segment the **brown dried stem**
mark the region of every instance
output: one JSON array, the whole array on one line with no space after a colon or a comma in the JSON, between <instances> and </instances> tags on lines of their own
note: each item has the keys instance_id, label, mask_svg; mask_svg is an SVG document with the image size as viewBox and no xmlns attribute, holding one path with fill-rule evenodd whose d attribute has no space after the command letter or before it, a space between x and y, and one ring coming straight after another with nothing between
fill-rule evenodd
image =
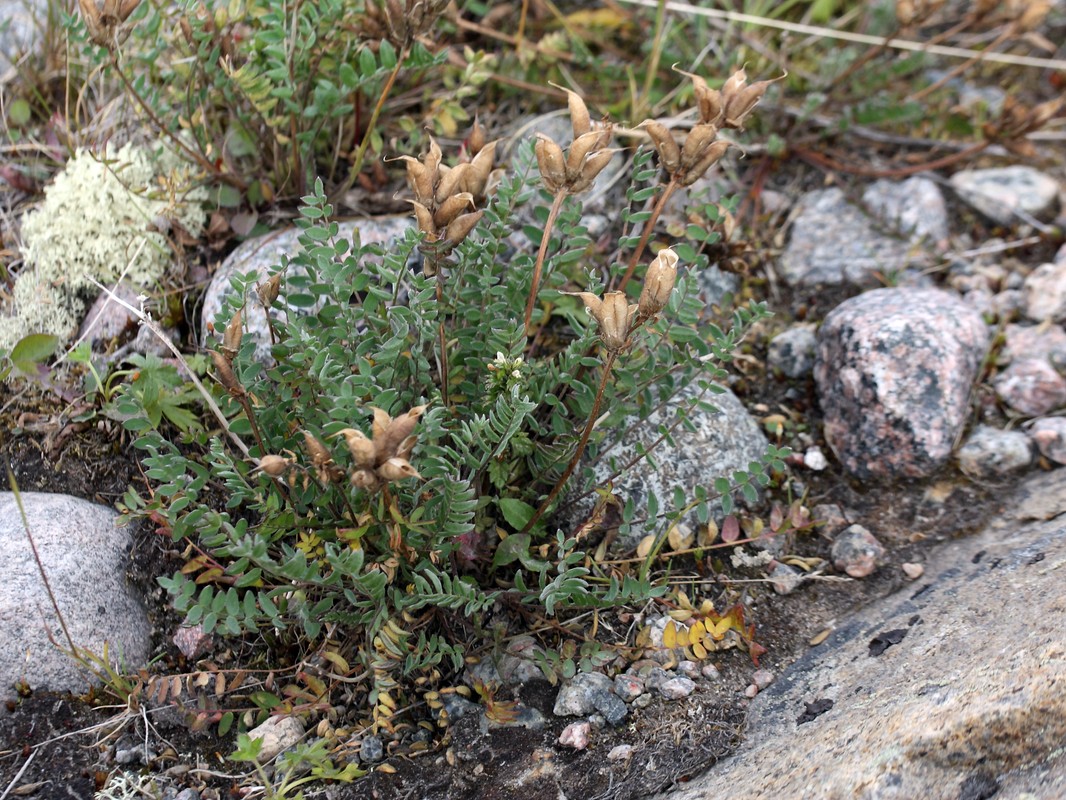
<instances>
[{"instance_id":1,"label":"brown dried stem","mask_svg":"<svg viewBox=\"0 0 1066 800\"><path fill-rule=\"evenodd\" d=\"M672 175L664 190L657 200L650 217L644 224L640 241L632 254L628 263L626 271L615 291L624 291L629 281L632 277L639 262L661 214L670 198L679 186L677 175Z\"/></svg>"},{"instance_id":2,"label":"brown dried stem","mask_svg":"<svg viewBox=\"0 0 1066 800\"><path fill-rule=\"evenodd\" d=\"M576 448L566 468L544 500L522 530L522 534L528 532L543 516L562 490L578 465L586 447L598 417L605 389L617 356L616 351L608 350L593 406Z\"/></svg>"},{"instance_id":3,"label":"brown dried stem","mask_svg":"<svg viewBox=\"0 0 1066 800\"><path fill-rule=\"evenodd\" d=\"M546 222L533 272L532 280L524 318L526 332L528 336L531 331L531 318L542 275L543 267L546 257L549 244L554 226L563 204L569 193L568 188L564 187L558 190L555 196Z\"/></svg>"},{"instance_id":4,"label":"brown dried stem","mask_svg":"<svg viewBox=\"0 0 1066 800\"><path fill-rule=\"evenodd\" d=\"M339 196L351 189L362 170L366 152L368 148L377 123L383 110L386 101L408 55L409 46L405 44L398 56L396 64L388 76L379 96L354 159L351 170L346 180L336 192L334 196Z\"/></svg>"}]
</instances>

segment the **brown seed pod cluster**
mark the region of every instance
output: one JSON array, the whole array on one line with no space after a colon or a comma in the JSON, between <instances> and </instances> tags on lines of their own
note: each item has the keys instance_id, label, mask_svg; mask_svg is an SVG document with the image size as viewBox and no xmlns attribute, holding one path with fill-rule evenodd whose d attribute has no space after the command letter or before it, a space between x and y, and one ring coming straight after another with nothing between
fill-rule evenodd
<instances>
[{"instance_id":1,"label":"brown seed pod cluster","mask_svg":"<svg viewBox=\"0 0 1066 800\"><path fill-rule=\"evenodd\" d=\"M646 322L654 320L666 305L676 283L678 257L671 249L663 248L649 266L638 302L634 304L629 303L624 292L614 291L605 293L601 298L590 292L564 293L580 298L597 322L601 341L607 350L617 354L629 346L631 334Z\"/></svg>"},{"instance_id":2,"label":"brown seed pod cluster","mask_svg":"<svg viewBox=\"0 0 1066 800\"><path fill-rule=\"evenodd\" d=\"M739 69L726 81L721 90L711 89L702 77L683 71L693 82L699 113L699 120L688 133L680 146L665 123L658 120L647 120L642 124L658 153L663 167L681 185L688 186L693 184L723 157L731 143L717 139L720 130L728 128L742 130L745 121L772 83L785 77L748 84L745 69Z\"/></svg>"},{"instance_id":3,"label":"brown seed pod cluster","mask_svg":"<svg viewBox=\"0 0 1066 800\"><path fill-rule=\"evenodd\" d=\"M352 428L344 428L336 435L344 437L355 466L350 476L350 484L373 493L384 484L421 476L408 460L417 440L414 429L427 406L415 406L395 419L379 408L372 408L373 414L371 437L367 437L362 431Z\"/></svg>"},{"instance_id":4,"label":"brown seed pod cluster","mask_svg":"<svg viewBox=\"0 0 1066 800\"><path fill-rule=\"evenodd\" d=\"M1024 157L1035 157L1037 153L1033 145L1025 136L1042 128L1063 109L1066 98L1059 97L1030 108L1008 95L1004 102L1002 110L998 118L987 123L982 128L983 135L987 140L998 143L1011 152Z\"/></svg>"},{"instance_id":5,"label":"brown seed pod cluster","mask_svg":"<svg viewBox=\"0 0 1066 800\"><path fill-rule=\"evenodd\" d=\"M610 161L616 151L607 147L611 139L611 125L593 126L585 101L575 92L566 89L572 126L573 140L565 152L552 138L542 133L538 133L535 151L542 180L546 188L554 194L565 191L569 194L577 194L590 188L593 182Z\"/></svg>"},{"instance_id":6,"label":"brown seed pod cluster","mask_svg":"<svg viewBox=\"0 0 1066 800\"><path fill-rule=\"evenodd\" d=\"M140 0L104 0L101 6L95 0L79 0L79 7L83 20L92 42L112 51L129 37L130 29L123 25L140 3Z\"/></svg>"},{"instance_id":7,"label":"brown seed pod cluster","mask_svg":"<svg viewBox=\"0 0 1066 800\"><path fill-rule=\"evenodd\" d=\"M428 32L448 6L448 0L380 0L367 4L366 12L365 32L373 38L386 38L398 48L406 48L418 37Z\"/></svg>"},{"instance_id":8,"label":"brown seed pod cluster","mask_svg":"<svg viewBox=\"0 0 1066 800\"><path fill-rule=\"evenodd\" d=\"M442 150L431 137L429 149L421 160L408 156L400 156L407 166L407 182L415 197L412 203L419 228L425 235L425 241L431 244L438 243L444 252L450 251L467 237L484 214L477 206L484 201L495 158L496 141L484 143L484 134L476 124L470 139L471 160L450 168L442 163ZM432 275L436 268L434 259L426 258L423 263L427 274ZM475 151L472 144L479 140L484 144Z\"/></svg>"}]
</instances>

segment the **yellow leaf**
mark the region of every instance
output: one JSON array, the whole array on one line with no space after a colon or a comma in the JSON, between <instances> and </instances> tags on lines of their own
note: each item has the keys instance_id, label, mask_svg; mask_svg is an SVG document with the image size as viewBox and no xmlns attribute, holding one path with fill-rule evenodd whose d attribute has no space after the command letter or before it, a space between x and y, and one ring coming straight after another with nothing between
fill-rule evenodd
<instances>
[{"instance_id":1,"label":"yellow leaf","mask_svg":"<svg viewBox=\"0 0 1066 800\"><path fill-rule=\"evenodd\" d=\"M382 773L389 774L393 774L397 772L396 768L389 764L385 763L377 766L377 771Z\"/></svg>"},{"instance_id":2,"label":"yellow leaf","mask_svg":"<svg viewBox=\"0 0 1066 800\"><path fill-rule=\"evenodd\" d=\"M697 660L702 660L706 658L708 653L700 641L694 641L691 645L692 651Z\"/></svg>"},{"instance_id":3,"label":"yellow leaf","mask_svg":"<svg viewBox=\"0 0 1066 800\"><path fill-rule=\"evenodd\" d=\"M725 633L731 628L731 622L729 618L724 618L714 625L714 627L709 632L713 639L718 640L724 639Z\"/></svg>"},{"instance_id":4,"label":"yellow leaf","mask_svg":"<svg viewBox=\"0 0 1066 800\"><path fill-rule=\"evenodd\" d=\"M687 595L684 591L678 591L677 596L678 605L683 609L688 609L692 611L693 607Z\"/></svg>"},{"instance_id":5,"label":"yellow leaf","mask_svg":"<svg viewBox=\"0 0 1066 800\"><path fill-rule=\"evenodd\" d=\"M719 533L718 527L715 521L711 519L706 526L700 528L699 533L698 542L699 546L704 547L708 546L714 542L717 538Z\"/></svg>"},{"instance_id":6,"label":"yellow leaf","mask_svg":"<svg viewBox=\"0 0 1066 800\"><path fill-rule=\"evenodd\" d=\"M647 557L651 551L656 539L654 534L650 534L641 539L636 549L636 556L642 559Z\"/></svg>"},{"instance_id":7,"label":"yellow leaf","mask_svg":"<svg viewBox=\"0 0 1066 800\"><path fill-rule=\"evenodd\" d=\"M668 612L668 616L675 620L682 622L691 619L694 614L693 610L689 609L685 609L672 609Z\"/></svg>"},{"instance_id":8,"label":"yellow leaf","mask_svg":"<svg viewBox=\"0 0 1066 800\"><path fill-rule=\"evenodd\" d=\"M689 629L683 626L679 626L676 637L677 645L683 647L688 645L690 640Z\"/></svg>"},{"instance_id":9,"label":"yellow leaf","mask_svg":"<svg viewBox=\"0 0 1066 800\"><path fill-rule=\"evenodd\" d=\"M696 641L704 636L706 632L705 624L703 620L699 620L690 627L690 638L692 641Z\"/></svg>"},{"instance_id":10,"label":"yellow leaf","mask_svg":"<svg viewBox=\"0 0 1066 800\"><path fill-rule=\"evenodd\" d=\"M321 654L323 658L331 663L342 673L346 674L350 671L350 667L347 661L339 654L333 651L323 651Z\"/></svg>"},{"instance_id":11,"label":"yellow leaf","mask_svg":"<svg viewBox=\"0 0 1066 800\"><path fill-rule=\"evenodd\" d=\"M665 627L663 633L663 646L668 649L673 649L677 644L677 629L674 622L670 620Z\"/></svg>"},{"instance_id":12,"label":"yellow leaf","mask_svg":"<svg viewBox=\"0 0 1066 800\"><path fill-rule=\"evenodd\" d=\"M629 17L609 8L579 10L571 13L565 17L567 25L579 28L594 28L615 29L625 27L629 22Z\"/></svg>"}]
</instances>

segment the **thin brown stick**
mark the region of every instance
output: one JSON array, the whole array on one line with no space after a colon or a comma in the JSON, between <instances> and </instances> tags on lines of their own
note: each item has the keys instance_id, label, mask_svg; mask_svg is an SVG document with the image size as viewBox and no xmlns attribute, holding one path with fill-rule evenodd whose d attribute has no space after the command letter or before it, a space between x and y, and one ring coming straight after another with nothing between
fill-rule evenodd
<instances>
[{"instance_id":1,"label":"thin brown stick","mask_svg":"<svg viewBox=\"0 0 1066 800\"><path fill-rule=\"evenodd\" d=\"M530 334L532 314L538 292L548 248L554 226L563 204L569 193L566 188L562 188L556 193L547 219L534 268L524 319L526 334Z\"/></svg>"},{"instance_id":2,"label":"thin brown stick","mask_svg":"<svg viewBox=\"0 0 1066 800\"><path fill-rule=\"evenodd\" d=\"M617 355L612 349L608 354L603 366L603 370L593 407L590 413L578 444L564 472L556 482L546 499L541 503L533 516L522 529L523 534L528 532L543 516L564 487L576 468L583 454L597 420L605 389Z\"/></svg>"},{"instance_id":3,"label":"thin brown stick","mask_svg":"<svg viewBox=\"0 0 1066 800\"><path fill-rule=\"evenodd\" d=\"M650 217L644 224L640 241L631 256L624 274L616 290L623 291L634 273L657 223L658 219L670 198L679 185L677 178L672 176L656 203Z\"/></svg>"}]
</instances>

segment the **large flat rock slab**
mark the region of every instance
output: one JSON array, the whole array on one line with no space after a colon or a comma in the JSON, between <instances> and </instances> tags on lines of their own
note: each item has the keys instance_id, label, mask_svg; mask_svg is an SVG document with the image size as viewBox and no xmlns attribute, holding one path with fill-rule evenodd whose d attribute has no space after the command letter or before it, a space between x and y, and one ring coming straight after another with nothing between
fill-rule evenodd
<instances>
[{"instance_id":1,"label":"large flat rock slab","mask_svg":"<svg viewBox=\"0 0 1066 800\"><path fill-rule=\"evenodd\" d=\"M993 797L1063 797L1066 769L1063 753L1066 733L1066 555L1066 471L1038 475L1023 485L1004 513L981 534L943 546L927 564L926 577L847 620L824 644L810 651L751 703L746 742L736 755L669 798L673 800L701 800L719 797L892 800L951 800Z\"/></svg>"},{"instance_id":2,"label":"large flat rock slab","mask_svg":"<svg viewBox=\"0 0 1066 800\"><path fill-rule=\"evenodd\" d=\"M31 492L21 493L32 536L52 590L76 646L102 657L106 643L111 662L127 671L143 667L149 655L151 630L144 607L126 584L126 565L131 541L128 529L116 527L114 510L66 495ZM15 683L27 682L32 689L82 693L89 688L88 676L60 648L69 648L43 582L13 494L0 491L0 562L3 566L3 579L0 583L0 699L15 697Z\"/></svg>"}]
</instances>

